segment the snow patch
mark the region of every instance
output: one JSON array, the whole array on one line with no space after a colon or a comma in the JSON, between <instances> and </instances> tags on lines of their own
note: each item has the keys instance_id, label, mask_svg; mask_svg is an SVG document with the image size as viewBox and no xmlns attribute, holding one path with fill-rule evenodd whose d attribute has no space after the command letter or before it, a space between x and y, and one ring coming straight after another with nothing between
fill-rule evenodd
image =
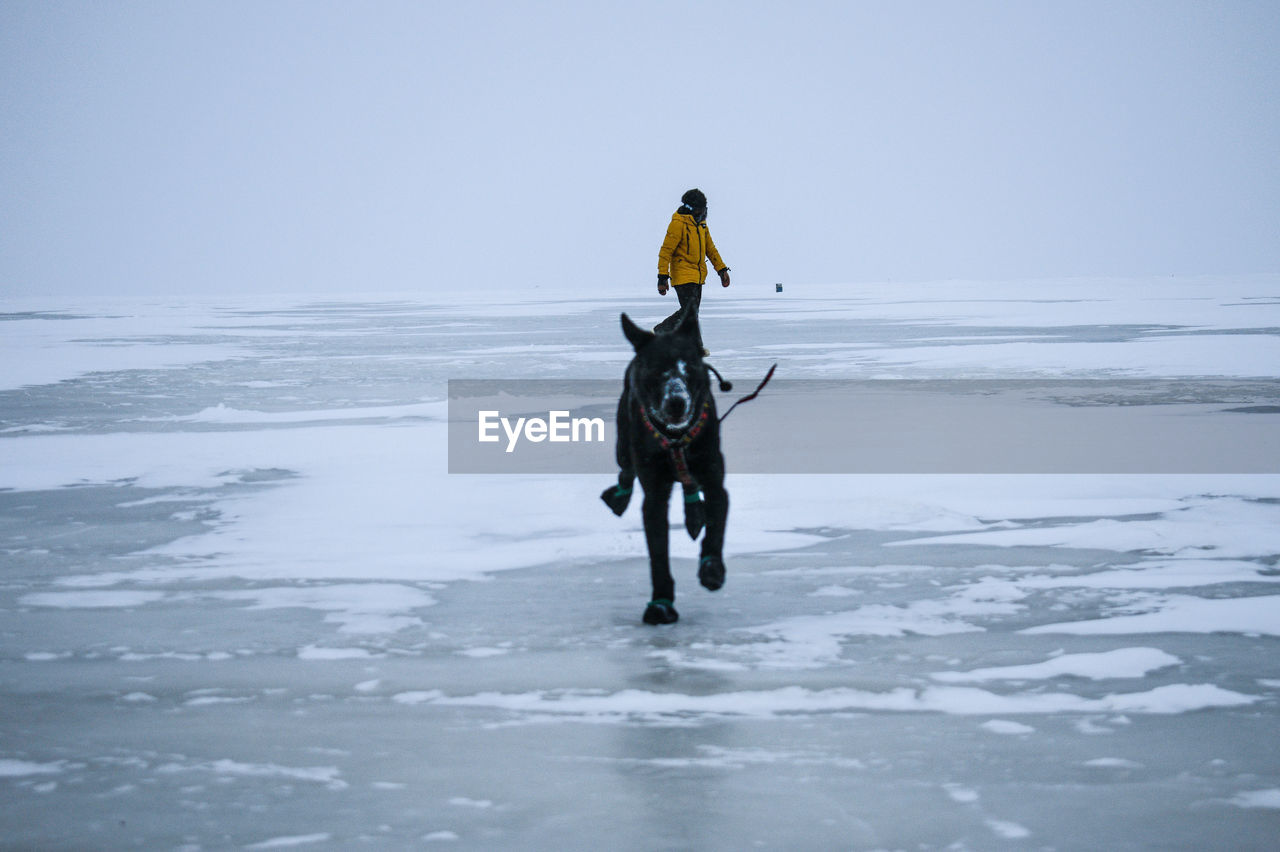
<instances>
[{"instance_id":1,"label":"snow patch","mask_svg":"<svg viewBox=\"0 0 1280 852\"><path fill-rule=\"evenodd\" d=\"M230 600L247 600L253 602L249 609L305 608L326 611L325 621L339 625L338 632L349 634L370 634L391 633L423 624L420 618L406 614L414 609L434 606L437 602L431 595L413 586L391 583L348 583L334 584L261 588L242 591L216 593L214 597Z\"/></svg>"},{"instance_id":2,"label":"snow patch","mask_svg":"<svg viewBox=\"0 0 1280 852\"><path fill-rule=\"evenodd\" d=\"M1024 827L1016 823L1004 820L988 819L984 822L991 830L1001 838L1013 840L1026 838L1030 836L1031 832Z\"/></svg>"},{"instance_id":3,"label":"snow patch","mask_svg":"<svg viewBox=\"0 0 1280 852\"><path fill-rule=\"evenodd\" d=\"M1242 792L1231 799L1230 803L1242 808L1253 808L1280 809L1280 788L1268 789Z\"/></svg>"},{"instance_id":4,"label":"snow patch","mask_svg":"<svg viewBox=\"0 0 1280 852\"><path fill-rule=\"evenodd\" d=\"M1035 729L1033 727L1013 721L993 719L983 723L980 727L988 732L1003 735L1022 735L1034 733Z\"/></svg>"},{"instance_id":5,"label":"snow patch","mask_svg":"<svg viewBox=\"0 0 1280 852\"><path fill-rule=\"evenodd\" d=\"M1157 669L1179 664L1181 659L1154 648L1136 647L1097 653L1064 654L1040 663L1012 666L982 668L964 672L937 672L930 675L933 679L949 683L995 680L1024 680L1043 679L1066 676L1089 678L1095 680L1114 678L1137 678Z\"/></svg>"},{"instance_id":6,"label":"snow patch","mask_svg":"<svg viewBox=\"0 0 1280 852\"><path fill-rule=\"evenodd\" d=\"M466 797L454 797L449 800L449 804L454 806L481 809L487 809L493 807L493 801L486 799L473 799Z\"/></svg>"},{"instance_id":7,"label":"snow patch","mask_svg":"<svg viewBox=\"0 0 1280 852\"><path fill-rule=\"evenodd\" d=\"M321 647L312 645L300 648L297 655L300 660L315 661L327 661L375 658L376 655L366 649L356 648Z\"/></svg>"},{"instance_id":8,"label":"snow patch","mask_svg":"<svg viewBox=\"0 0 1280 852\"><path fill-rule=\"evenodd\" d=\"M1144 767L1142 763L1123 758L1105 757L1085 761L1083 765L1091 768L1126 769L1139 769Z\"/></svg>"},{"instance_id":9,"label":"snow patch","mask_svg":"<svg viewBox=\"0 0 1280 852\"><path fill-rule=\"evenodd\" d=\"M190 772L206 772L225 777L254 778L273 778L322 784L333 790L346 789L348 785L342 780L340 771L335 767L291 767L274 764L262 764L246 763L228 759L222 759L214 761L189 765L174 763L165 764L156 768L156 772L167 774Z\"/></svg>"},{"instance_id":10,"label":"snow patch","mask_svg":"<svg viewBox=\"0 0 1280 852\"><path fill-rule=\"evenodd\" d=\"M980 798L978 793L974 790L957 784L945 784L944 789L949 797L955 802L962 804L969 804L977 802Z\"/></svg>"},{"instance_id":11,"label":"snow patch","mask_svg":"<svg viewBox=\"0 0 1280 852\"><path fill-rule=\"evenodd\" d=\"M143 418L138 422L154 422L263 425L309 423L329 421L342 421L409 418L444 419L447 415L447 401L437 401L391 406L269 412L240 410L221 403L190 415Z\"/></svg>"},{"instance_id":12,"label":"snow patch","mask_svg":"<svg viewBox=\"0 0 1280 852\"><path fill-rule=\"evenodd\" d=\"M1171 684L1143 692L1109 694L1099 698L1087 698L1073 694L1033 692L1002 695L971 687L929 687L919 690L902 687L881 693L847 688L816 690L793 686L772 690L693 695L632 690L610 693L594 690L554 690L523 693L480 693L468 696L446 696L437 691L402 693L392 698L398 703L491 708L524 715L532 721L556 719L564 721L618 723L678 723L703 718L735 717L764 718L855 712L933 712L956 715L1009 715L1067 713L1120 713L1177 714L1210 708L1248 705L1261 699L1208 684Z\"/></svg>"},{"instance_id":13,"label":"snow patch","mask_svg":"<svg viewBox=\"0 0 1280 852\"><path fill-rule=\"evenodd\" d=\"M510 648L484 647L475 647L457 651L459 655L477 659L481 659L505 655L510 653Z\"/></svg>"},{"instance_id":14,"label":"snow patch","mask_svg":"<svg viewBox=\"0 0 1280 852\"><path fill-rule=\"evenodd\" d=\"M0 777L12 778L38 775L57 774L63 772L64 762L60 761L48 763L39 763L15 759L0 759Z\"/></svg>"},{"instance_id":15,"label":"snow patch","mask_svg":"<svg viewBox=\"0 0 1280 852\"><path fill-rule=\"evenodd\" d=\"M265 849L290 848L305 845L327 842L331 839L331 835L327 833L317 833L315 834L277 837L249 845L243 848L254 850Z\"/></svg>"}]
</instances>

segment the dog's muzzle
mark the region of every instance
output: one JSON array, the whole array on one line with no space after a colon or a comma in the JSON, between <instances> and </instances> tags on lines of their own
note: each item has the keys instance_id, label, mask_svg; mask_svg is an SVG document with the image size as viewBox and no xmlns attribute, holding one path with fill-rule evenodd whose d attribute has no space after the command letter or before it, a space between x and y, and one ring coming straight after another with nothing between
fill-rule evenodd
<instances>
[{"instance_id":1,"label":"dog's muzzle","mask_svg":"<svg viewBox=\"0 0 1280 852\"><path fill-rule=\"evenodd\" d=\"M664 383L656 414L664 428L675 431L687 429L692 422L694 411L692 395L685 380L679 377L671 377Z\"/></svg>"}]
</instances>

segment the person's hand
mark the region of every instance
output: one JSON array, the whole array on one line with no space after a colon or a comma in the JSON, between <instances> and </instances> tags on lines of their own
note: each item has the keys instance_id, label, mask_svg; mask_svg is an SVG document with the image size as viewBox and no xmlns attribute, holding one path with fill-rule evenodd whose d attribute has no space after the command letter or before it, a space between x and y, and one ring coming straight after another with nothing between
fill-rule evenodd
<instances>
[{"instance_id":1,"label":"person's hand","mask_svg":"<svg viewBox=\"0 0 1280 852\"><path fill-rule=\"evenodd\" d=\"M666 295L669 289L669 276L665 275L659 275L657 287L659 295Z\"/></svg>"},{"instance_id":2,"label":"person's hand","mask_svg":"<svg viewBox=\"0 0 1280 852\"><path fill-rule=\"evenodd\" d=\"M720 270L719 275L722 287L726 288L730 286L730 282L729 269Z\"/></svg>"}]
</instances>

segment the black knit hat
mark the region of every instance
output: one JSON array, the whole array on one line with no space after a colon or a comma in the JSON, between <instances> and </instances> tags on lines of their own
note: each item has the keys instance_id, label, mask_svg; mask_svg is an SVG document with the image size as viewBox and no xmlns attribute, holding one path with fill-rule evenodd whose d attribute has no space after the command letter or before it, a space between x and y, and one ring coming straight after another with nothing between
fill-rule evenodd
<instances>
[{"instance_id":1,"label":"black knit hat","mask_svg":"<svg viewBox=\"0 0 1280 852\"><path fill-rule=\"evenodd\" d=\"M683 204L693 209L705 208L707 205L707 200L705 194L699 189L695 188L687 191L681 198Z\"/></svg>"}]
</instances>

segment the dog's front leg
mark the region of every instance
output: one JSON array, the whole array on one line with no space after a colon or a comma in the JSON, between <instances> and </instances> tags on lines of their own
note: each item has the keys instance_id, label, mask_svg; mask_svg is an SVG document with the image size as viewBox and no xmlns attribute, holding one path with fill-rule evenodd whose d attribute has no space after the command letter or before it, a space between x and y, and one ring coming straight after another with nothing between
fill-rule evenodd
<instances>
[{"instance_id":1,"label":"dog's front leg","mask_svg":"<svg viewBox=\"0 0 1280 852\"><path fill-rule=\"evenodd\" d=\"M617 462L620 469L617 484L606 488L599 496L616 516L622 516L630 502L636 476L632 461L632 430L630 414L632 403L629 391L629 377L624 383L624 391L620 398L616 414L617 434L615 453Z\"/></svg>"},{"instance_id":2,"label":"dog's front leg","mask_svg":"<svg viewBox=\"0 0 1280 852\"><path fill-rule=\"evenodd\" d=\"M600 495L602 499L615 515L620 516L624 513L630 501L636 477L634 470L629 468L624 468L619 472L617 484L606 488Z\"/></svg>"}]
</instances>

